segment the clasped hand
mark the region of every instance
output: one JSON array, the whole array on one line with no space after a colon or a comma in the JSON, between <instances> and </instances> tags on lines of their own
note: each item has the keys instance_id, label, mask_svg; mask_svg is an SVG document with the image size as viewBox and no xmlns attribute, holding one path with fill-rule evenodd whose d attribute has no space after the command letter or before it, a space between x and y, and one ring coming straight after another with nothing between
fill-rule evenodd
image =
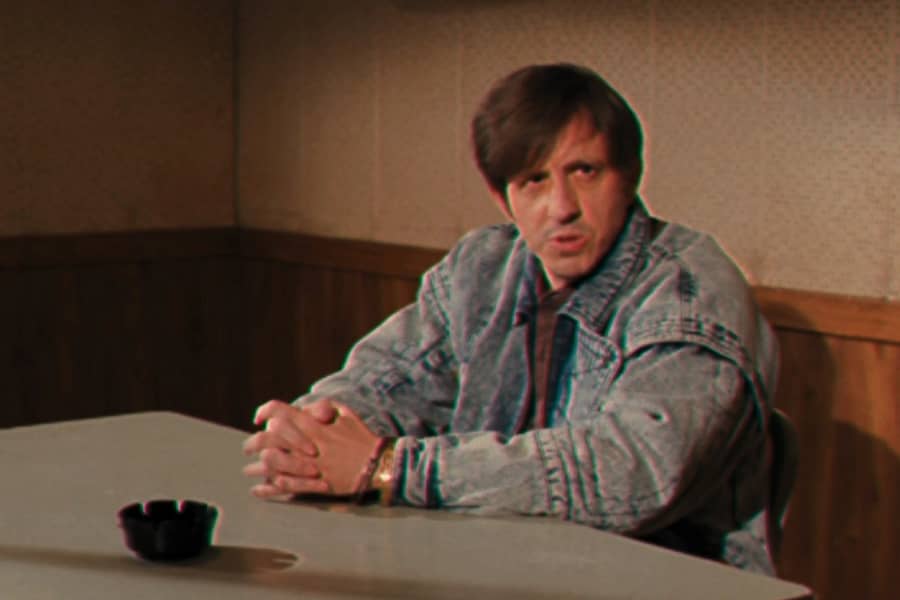
<instances>
[{"instance_id":1,"label":"clasped hand","mask_svg":"<svg viewBox=\"0 0 900 600\"><path fill-rule=\"evenodd\" d=\"M253 423L264 428L247 439L242 446L245 454L255 456L257 460L243 468L244 475L263 478L263 482L253 486L251 492L261 498L298 494L350 495L359 492L360 476L378 446L379 439L350 408L324 398L302 408L277 400L272 400L258 407Z\"/></svg>"}]
</instances>

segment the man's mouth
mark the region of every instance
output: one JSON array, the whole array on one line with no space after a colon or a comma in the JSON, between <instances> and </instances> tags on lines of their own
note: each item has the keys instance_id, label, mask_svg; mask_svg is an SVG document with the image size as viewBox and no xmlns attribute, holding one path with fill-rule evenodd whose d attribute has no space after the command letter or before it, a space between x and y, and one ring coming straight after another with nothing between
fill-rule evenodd
<instances>
[{"instance_id":1,"label":"man's mouth","mask_svg":"<svg viewBox=\"0 0 900 600\"><path fill-rule=\"evenodd\" d=\"M578 233L559 233L550 236L549 241L551 248L555 251L561 254L574 254L579 252L583 249L587 242L587 237Z\"/></svg>"}]
</instances>

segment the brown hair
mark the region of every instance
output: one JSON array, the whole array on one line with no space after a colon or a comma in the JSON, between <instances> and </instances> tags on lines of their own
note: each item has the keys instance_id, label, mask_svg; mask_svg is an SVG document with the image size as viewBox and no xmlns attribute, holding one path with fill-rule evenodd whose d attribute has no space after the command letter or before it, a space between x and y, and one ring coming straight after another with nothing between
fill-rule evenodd
<instances>
[{"instance_id":1,"label":"brown hair","mask_svg":"<svg viewBox=\"0 0 900 600\"><path fill-rule=\"evenodd\" d=\"M597 131L607 135L610 146L610 162L613 167L624 170L634 169L636 182L642 166L642 134L640 124L634 112L621 96L595 72L580 66L569 64L532 65L515 71L497 82L486 95L472 120L471 133L477 166L491 188L505 197L508 180L542 161L551 151L558 135L577 113L585 111L590 115Z\"/></svg>"}]
</instances>

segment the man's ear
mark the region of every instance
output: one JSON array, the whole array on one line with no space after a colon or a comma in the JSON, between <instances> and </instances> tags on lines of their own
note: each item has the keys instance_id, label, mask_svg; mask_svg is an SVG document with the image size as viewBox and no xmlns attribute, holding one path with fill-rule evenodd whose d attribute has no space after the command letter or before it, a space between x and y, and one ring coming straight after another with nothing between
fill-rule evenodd
<instances>
[{"instance_id":1,"label":"man's ear","mask_svg":"<svg viewBox=\"0 0 900 600\"><path fill-rule=\"evenodd\" d=\"M510 221L515 221L510 210L509 203L506 194L491 188L489 191L491 196L501 211Z\"/></svg>"}]
</instances>

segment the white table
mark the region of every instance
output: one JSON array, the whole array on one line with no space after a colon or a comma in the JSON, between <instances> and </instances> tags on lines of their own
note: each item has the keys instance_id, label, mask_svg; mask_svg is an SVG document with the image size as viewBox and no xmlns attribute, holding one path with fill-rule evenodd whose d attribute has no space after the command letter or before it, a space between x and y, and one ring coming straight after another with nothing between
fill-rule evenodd
<instances>
[{"instance_id":1,"label":"white table","mask_svg":"<svg viewBox=\"0 0 900 600\"><path fill-rule=\"evenodd\" d=\"M211 598L217 599L333 598L505 598L574 600L592 598L788 599L810 597L805 587L678 554L585 527L542 518L492 519L458 516L438 511L261 501L248 494L250 482L239 471L248 460L241 453L242 432L171 413L148 413L0 430L0 469L4 480L0 503L0 598L17 600ZM115 512L125 504L161 497L201 499L220 507L215 547L205 556L177 566L140 560L124 547Z\"/></svg>"}]
</instances>

